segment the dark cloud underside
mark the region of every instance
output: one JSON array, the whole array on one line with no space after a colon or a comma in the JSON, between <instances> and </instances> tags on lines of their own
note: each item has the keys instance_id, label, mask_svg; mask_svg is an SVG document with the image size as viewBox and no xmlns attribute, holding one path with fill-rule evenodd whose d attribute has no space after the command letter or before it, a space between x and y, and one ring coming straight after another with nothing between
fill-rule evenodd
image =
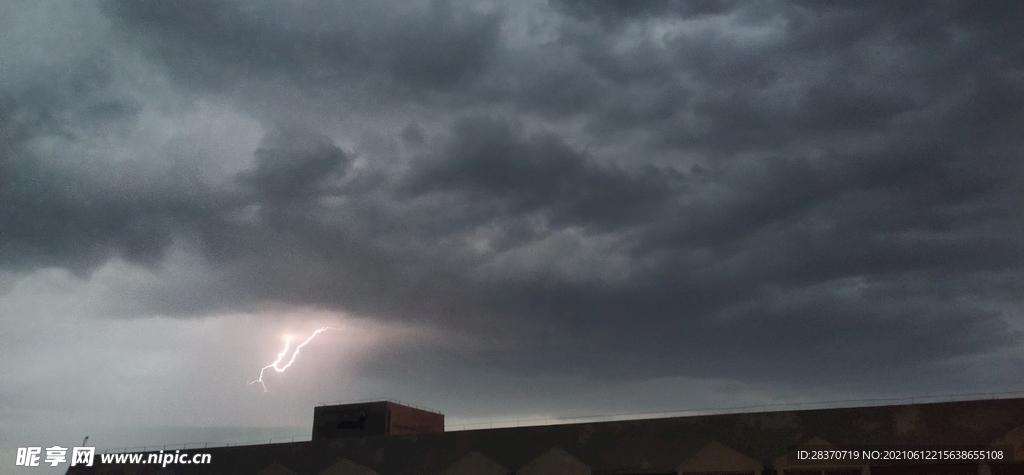
<instances>
[{"instance_id":1,"label":"dark cloud underside","mask_svg":"<svg viewBox=\"0 0 1024 475\"><path fill-rule=\"evenodd\" d=\"M318 305L400 321L420 321L515 342L480 354L475 363L511 372L558 371L616 378L679 375L819 383L921 371L940 376L944 363L1018 347L1024 256L1024 65L1024 8L1019 3L901 2L554 2L536 5L546 25L516 24L515 6L449 1L394 5L385 2L287 3L201 0L196 2L106 1L101 4L117 49L31 88L8 84L0 97L0 265L18 271L53 265L87 272L116 255L157 268L176 239L202 251L217 285L170 285L133 297L132 310L194 316L266 302ZM95 136L117 141L117 129L142 121L138 96L119 94L120 57L131 53L162 73L176 96L211 103L251 117L264 128L245 169L218 183L201 177L224 157L211 151L196 164L160 170L103 165L55 166ZM120 174L144 184L98 186L90 177ZM131 150L141 162L165 160L162 148Z\"/></svg>"}]
</instances>

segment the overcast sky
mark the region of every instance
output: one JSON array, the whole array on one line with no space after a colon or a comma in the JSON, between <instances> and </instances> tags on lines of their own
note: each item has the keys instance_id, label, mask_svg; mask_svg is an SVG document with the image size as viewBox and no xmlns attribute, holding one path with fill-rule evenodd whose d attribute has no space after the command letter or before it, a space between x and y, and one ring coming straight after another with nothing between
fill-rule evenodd
<instances>
[{"instance_id":1,"label":"overcast sky","mask_svg":"<svg viewBox=\"0 0 1024 475\"><path fill-rule=\"evenodd\" d=\"M526 1L4 0L0 2L0 423L5 462L19 445L77 444L86 434L100 448L139 441L186 442L286 431L307 434L316 402L384 396L442 410L452 421L677 409L791 401L1024 390L1024 34L1021 2ZM267 376L267 393L248 383L281 351L284 333L302 336L323 325L345 327L320 334L285 373Z\"/></svg>"}]
</instances>

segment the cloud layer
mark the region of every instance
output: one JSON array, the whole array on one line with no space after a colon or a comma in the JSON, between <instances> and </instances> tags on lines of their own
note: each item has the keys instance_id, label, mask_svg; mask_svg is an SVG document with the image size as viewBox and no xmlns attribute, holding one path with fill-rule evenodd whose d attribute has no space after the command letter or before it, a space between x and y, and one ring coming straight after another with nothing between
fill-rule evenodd
<instances>
[{"instance_id":1,"label":"cloud layer","mask_svg":"<svg viewBox=\"0 0 1024 475\"><path fill-rule=\"evenodd\" d=\"M463 348L419 348L428 372L483 371L515 377L577 377L597 381L702 378L812 388L854 383L883 392L906 388L1018 387L1024 274L1024 81L1023 6L933 2L911 6L880 2L523 2L516 5L457 0L412 2L107 1L94 4L2 7L23 27L2 37L0 91L0 268L14 280L42 269L63 268L86 280L112 260L144 267L154 278L117 284L94 310L94 318L202 318L278 305L288 308L317 308L465 336ZM409 363L399 354L368 363L367 370L390 371Z\"/></svg>"}]
</instances>

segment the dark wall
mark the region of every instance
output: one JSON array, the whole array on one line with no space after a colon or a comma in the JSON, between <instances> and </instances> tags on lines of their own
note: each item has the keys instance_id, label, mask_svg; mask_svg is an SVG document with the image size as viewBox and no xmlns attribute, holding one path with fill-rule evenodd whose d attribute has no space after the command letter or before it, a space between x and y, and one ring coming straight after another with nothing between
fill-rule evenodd
<instances>
[{"instance_id":1,"label":"dark wall","mask_svg":"<svg viewBox=\"0 0 1024 475\"><path fill-rule=\"evenodd\" d=\"M444 432L444 415L392 403L388 403L389 410L391 411L390 424L390 435L397 435L427 433Z\"/></svg>"},{"instance_id":2,"label":"dark wall","mask_svg":"<svg viewBox=\"0 0 1024 475\"><path fill-rule=\"evenodd\" d=\"M314 408L314 415L312 439L317 440L345 437L362 436L387 435L389 423L387 403L375 402L376 403L354 404L335 406L322 406Z\"/></svg>"},{"instance_id":3,"label":"dark wall","mask_svg":"<svg viewBox=\"0 0 1024 475\"><path fill-rule=\"evenodd\" d=\"M298 474L317 474L343 458L385 475L438 475L469 452L477 452L510 469L519 469L554 447L562 449L592 468L594 475L618 474L647 475L669 474L713 440L770 466L794 447L805 444L810 437L819 437L839 446L904 447L991 447L994 443L1018 445L1019 427L1024 427L1024 399L1001 399L913 405L697 416L659 419L491 429L409 435L350 437L339 441L338 417L328 423L328 416L368 414L364 429L383 430L383 424L374 427L371 415L386 414L387 403L315 408L313 442L242 446L188 450L213 454L213 465L178 465L172 470L179 475L217 475L225 473L257 473L277 463ZM872 475L977 475L977 464L933 464L917 466L872 467ZM70 474L156 474L160 466L121 466L71 467ZM991 464L991 475L1024 475L1024 462ZM775 475L772 467L763 474Z\"/></svg>"},{"instance_id":4,"label":"dark wall","mask_svg":"<svg viewBox=\"0 0 1024 475\"><path fill-rule=\"evenodd\" d=\"M1004 463L995 463L990 465L990 471L991 475L1018 475L1024 472L1024 464Z\"/></svg>"},{"instance_id":5,"label":"dark wall","mask_svg":"<svg viewBox=\"0 0 1024 475\"><path fill-rule=\"evenodd\" d=\"M928 464L904 466L871 466L871 475L977 475L979 472L979 463L940 464L936 463L934 464ZM1012 467L1016 470L1013 473L1020 475L1021 466Z\"/></svg>"},{"instance_id":6,"label":"dark wall","mask_svg":"<svg viewBox=\"0 0 1024 475\"><path fill-rule=\"evenodd\" d=\"M345 437L431 433L444 431L444 415L401 405L390 402L378 402L316 407L314 413L312 439L317 440Z\"/></svg>"}]
</instances>

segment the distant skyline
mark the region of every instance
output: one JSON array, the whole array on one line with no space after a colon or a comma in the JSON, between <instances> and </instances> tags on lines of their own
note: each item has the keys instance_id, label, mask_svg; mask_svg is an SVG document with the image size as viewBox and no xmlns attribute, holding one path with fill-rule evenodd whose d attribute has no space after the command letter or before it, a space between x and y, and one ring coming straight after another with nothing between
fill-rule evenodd
<instances>
[{"instance_id":1,"label":"distant skyline","mask_svg":"<svg viewBox=\"0 0 1024 475\"><path fill-rule=\"evenodd\" d=\"M0 2L0 428L0 461L12 466L17 446L89 443L99 446L256 439L309 428L317 402L385 397L443 411L451 423L979 392L1024 391L1024 32L1024 5L1018 2L612 1L429 1L41 0ZM284 335L306 335L323 326L345 327L311 341L287 372L267 374L266 389L250 384L281 350Z\"/></svg>"}]
</instances>

